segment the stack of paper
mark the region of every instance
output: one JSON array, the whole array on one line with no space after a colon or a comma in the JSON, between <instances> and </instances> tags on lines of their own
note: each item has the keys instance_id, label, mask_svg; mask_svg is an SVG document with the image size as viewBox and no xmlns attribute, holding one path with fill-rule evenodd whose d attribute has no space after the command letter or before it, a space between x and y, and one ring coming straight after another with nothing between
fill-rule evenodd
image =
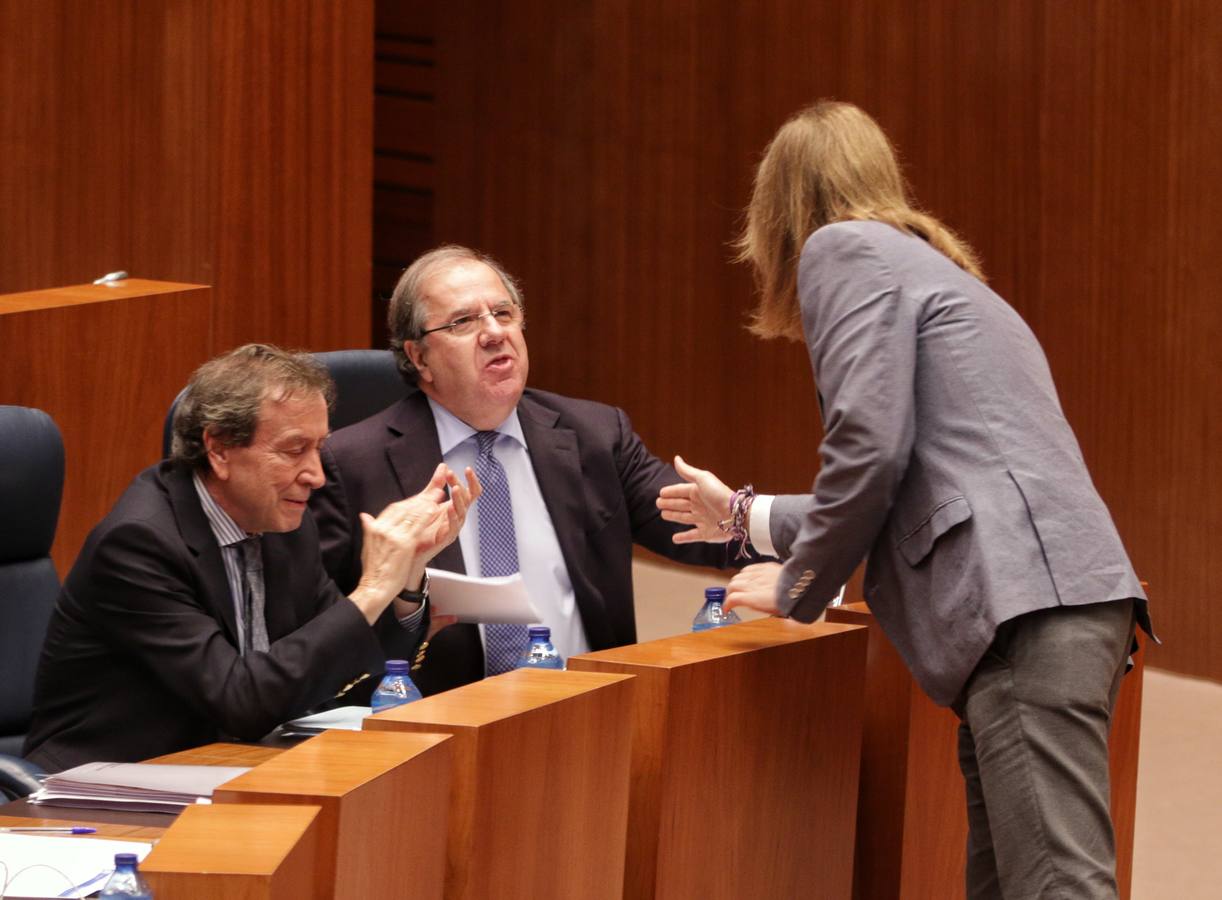
<instances>
[{"instance_id":1,"label":"stack of paper","mask_svg":"<svg viewBox=\"0 0 1222 900\"><path fill-rule=\"evenodd\" d=\"M178 813L183 807L199 802L208 802L216 787L248 771L248 767L230 767L116 763L90 763L47 777L42 789L29 796L30 803L85 808L97 808L144 812Z\"/></svg>"},{"instance_id":2,"label":"stack of paper","mask_svg":"<svg viewBox=\"0 0 1222 900\"><path fill-rule=\"evenodd\" d=\"M363 719L371 714L372 710L370 706L343 706L295 719L281 726L282 735L314 735L330 729L361 731Z\"/></svg>"}]
</instances>

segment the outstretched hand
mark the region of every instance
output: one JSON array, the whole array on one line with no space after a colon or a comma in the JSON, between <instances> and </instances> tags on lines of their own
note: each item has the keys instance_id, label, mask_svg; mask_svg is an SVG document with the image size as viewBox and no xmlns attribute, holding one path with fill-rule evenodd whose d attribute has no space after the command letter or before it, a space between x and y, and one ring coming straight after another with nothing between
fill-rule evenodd
<instances>
[{"instance_id":1,"label":"outstretched hand","mask_svg":"<svg viewBox=\"0 0 1222 900\"><path fill-rule=\"evenodd\" d=\"M727 587L727 593L724 609L729 610L739 607L745 607L772 615L778 615L779 611L776 600L776 588L783 566L779 563L760 563L745 567L731 579Z\"/></svg>"},{"instance_id":2,"label":"outstretched hand","mask_svg":"<svg viewBox=\"0 0 1222 900\"><path fill-rule=\"evenodd\" d=\"M663 486L656 503L664 520L694 526L688 530L674 534L671 540L677 544L702 542L723 543L730 540L730 534L718 524L730 517L730 504L734 492L711 472L690 466L679 455L674 460L676 470L686 483Z\"/></svg>"}]
</instances>

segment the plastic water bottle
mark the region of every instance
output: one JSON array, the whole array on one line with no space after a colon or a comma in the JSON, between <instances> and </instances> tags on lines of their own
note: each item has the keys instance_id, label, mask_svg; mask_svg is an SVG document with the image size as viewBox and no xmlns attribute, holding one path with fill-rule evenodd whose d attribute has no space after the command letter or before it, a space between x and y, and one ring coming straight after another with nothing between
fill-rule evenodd
<instances>
[{"instance_id":1,"label":"plastic water bottle","mask_svg":"<svg viewBox=\"0 0 1222 900\"><path fill-rule=\"evenodd\" d=\"M115 871L103 888L99 896L101 900L153 900L153 894L148 884L138 871L137 855L130 853L119 853L115 855Z\"/></svg>"},{"instance_id":2,"label":"plastic water bottle","mask_svg":"<svg viewBox=\"0 0 1222 900\"><path fill-rule=\"evenodd\" d=\"M740 622L739 616L733 611L726 611L723 606L726 595L726 589L722 587L710 587L705 589L705 601L700 611L693 620L692 631L696 632L708 630Z\"/></svg>"},{"instance_id":3,"label":"plastic water bottle","mask_svg":"<svg viewBox=\"0 0 1222 900\"><path fill-rule=\"evenodd\" d=\"M387 660L385 676L373 693L371 701L372 710L375 713L421 699L422 694L409 675L409 663L405 660Z\"/></svg>"},{"instance_id":4,"label":"plastic water bottle","mask_svg":"<svg viewBox=\"0 0 1222 900\"><path fill-rule=\"evenodd\" d=\"M550 640L550 629L545 626L530 626L529 631L529 643L527 649L519 658L516 668L529 668L563 670L565 666L564 659L559 654Z\"/></svg>"}]
</instances>

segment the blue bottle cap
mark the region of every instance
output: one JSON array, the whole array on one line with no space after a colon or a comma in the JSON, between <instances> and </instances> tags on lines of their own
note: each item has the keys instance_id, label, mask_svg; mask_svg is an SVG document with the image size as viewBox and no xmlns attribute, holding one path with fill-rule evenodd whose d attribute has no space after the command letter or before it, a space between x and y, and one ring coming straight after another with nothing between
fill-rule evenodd
<instances>
[{"instance_id":1,"label":"blue bottle cap","mask_svg":"<svg viewBox=\"0 0 1222 900\"><path fill-rule=\"evenodd\" d=\"M724 602L726 595L726 589L723 587L707 587L704 592L706 601Z\"/></svg>"},{"instance_id":2,"label":"blue bottle cap","mask_svg":"<svg viewBox=\"0 0 1222 900\"><path fill-rule=\"evenodd\" d=\"M114 859L116 867L123 866L135 866L137 863L137 856L133 853L116 853Z\"/></svg>"},{"instance_id":3,"label":"blue bottle cap","mask_svg":"<svg viewBox=\"0 0 1222 900\"><path fill-rule=\"evenodd\" d=\"M542 640L550 642L550 628L546 626L530 626L528 630L529 638L532 641Z\"/></svg>"},{"instance_id":4,"label":"blue bottle cap","mask_svg":"<svg viewBox=\"0 0 1222 900\"><path fill-rule=\"evenodd\" d=\"M406 660L396 659L386 661L386 675L407 675L409 672L409 664Z\"/></svg>"}]
</instances>

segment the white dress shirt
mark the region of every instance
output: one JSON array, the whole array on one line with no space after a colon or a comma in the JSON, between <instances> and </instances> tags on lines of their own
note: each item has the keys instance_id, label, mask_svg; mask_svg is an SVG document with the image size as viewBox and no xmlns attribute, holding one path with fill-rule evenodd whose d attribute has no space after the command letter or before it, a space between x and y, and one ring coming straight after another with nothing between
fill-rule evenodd
<instances>
[{"instance_id":1,"label":"white dress shirt","mask_svg":"<svg viewBox=\"0 0 1222 900\"><path fill-rule=\"evenodd\" d=\"M528 594L542 617L542 624L550 627L552 642L562 657L589 652L589 647L571 581L552 522L544 501L516 410L495 429L500 434L492 451L504 470L510 491L520 571ZM474 468L477 453L476 430L429 398L444 462L460 477L467 466ZM472 507L459 534L459 541L467 574L480 576L478 517L480 510L478 500Z\"/></svg>"}]
</instances>

